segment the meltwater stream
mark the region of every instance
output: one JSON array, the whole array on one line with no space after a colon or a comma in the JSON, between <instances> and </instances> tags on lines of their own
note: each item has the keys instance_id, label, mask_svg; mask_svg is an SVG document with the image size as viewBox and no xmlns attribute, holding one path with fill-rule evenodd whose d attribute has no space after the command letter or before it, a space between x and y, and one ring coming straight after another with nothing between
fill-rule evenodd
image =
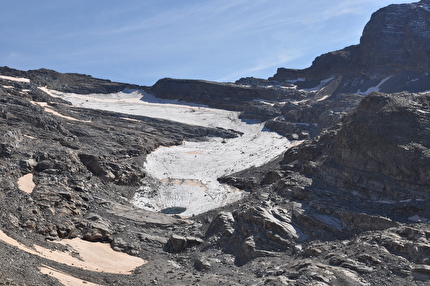
<instances>
[{"instance_id":1,"label":"meltwater stream","mask_svg":"<svg viewBox=\"0 0 430 286\"><path fill-rule=\"evenodd\" d=\"M131 91L112 94L97 94L85 95L69 94L53 91L49 91L52 95L61 97L80 107L100 109L135 115L166 119L178 122L209 127L219 127L240 131L244 135L231 139L225 139L211 136L207 141L199 142L183 142L181 146L165 147L159 148L148 155L144 168L153 179L153 183L140 187L133 199L133 204L144 209L169 213L180 213L184 216L188 216L201 213L236 201L243 197L246 193L240 190L218 182L217 178L254 166L262 165L284 152L290 143L287 139L274 132L266 131L262 123L251 123L243 121L238 118L240 112L235 112L217 109L170 100L159 99L140 91Z\"/></svg>"}]
</instances>

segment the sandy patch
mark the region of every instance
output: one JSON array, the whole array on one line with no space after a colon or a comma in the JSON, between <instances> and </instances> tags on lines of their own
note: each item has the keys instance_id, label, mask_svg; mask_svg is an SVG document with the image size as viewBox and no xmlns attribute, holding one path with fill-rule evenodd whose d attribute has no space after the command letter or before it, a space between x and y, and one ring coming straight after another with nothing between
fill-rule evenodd
<instances>
[{"instance_id":1,"label":"sandy patch","mask_svg":"<svg viewBox=\"0 0 430 286\"><path fill-rule=\"evenodd\" d=\"M147 263L143 259L120 252L117 252L112 249L109 244L97 242L96 243L83 240L79 238L76 238L71 240L63 240L57 243L67 246L71 246L79 255L83 261L77 259L73 257L68 253L64 258L63 256L63 252L56 251L50 252L49 256L52 256L54 261L58 257L63 259L66 263L69 262L69 265L93 271L123 274L130 274L135 268ZM44 251L45 249L36 246L36 249Z\"/></svg>"},{"instance_id":2,"label":"sandy patch","mask_svg":"<svg viewBox=\"0 0 430 286\"><path fill-rule=\"evenodd\" d=\"M32 104L38 105L42 107L44 107L44 111L52 114L62 118L74 121L82 122L86 123L90 123L91 121L80 120L72 117L66 116L63 115L59 113L48 107L48 104L45 102L37 102L31 101Z\"/></svg>"},{"instance_id":3,"label":"sandy patch","mask_svg":"<svg viewBox=\"0 0 430 286\"><path fill-rule=\"evenodd\" d=\"M22 191L27 192L25 193L31 194L35 186L35 185L33 181L33 174L30 173L23 176L18 179L18 188Z\"/></svg>"},{"instance_id":4,"label":"sandy patch","mask_svg":"<svg viewBox=\"0 0 430 286\"><path fill-rule=\"evenodd\" d=\"M22 244L10 237L0 230L0 240L6 243L14 246L28 253L42 257L56 262L91 271L119 274L131 274L134 269L146 263L143 259L112 250L109 244L103 243L96 243L85 241L79 238L77 238L70 240L63 240L57 243L67 246L70 246L74 254L78 254L79 258L73 257L70 252L65 252L47 249L37 245L34 245L34 249L31 248Z\"/></svg>"},{"instance_id":5,"label":"sandy patch","mask_svg":"<svg viewBox=\"0 0 430 286\"><path fill-rule=\"evenodd\" d=\"M47 266L44 266L38 269L42 272L42 273L53 277L57 279L61 283L66 286L78 286L82 285L91 286L102 286L101 284L97 284L93 283L77 278L55 269Z\"/></svg>"},{"instance_id":6,"label":"sandy patch","mask_svg":"<svg viewBox=\"0 0 430 286\"><path fill-rule=\"evenodd\" d=\"M185 153L189 154L200 154L203 152L201 151L189 151Z\"/></svg>"},{"instance_id":7,"label":"sandy patch","mask_svg":"<svg viewBox=\"0 0 430 286\"><path fill-rule=\"evenodd\" d=\"M180 179L172 179L166 178L161 180L161 183L165 185L181 185L193 187L198 187L203 188L207 190L207 186L202 183L202 182L198 180Z\"/></svg>"},{"instance_id":8,"label":"sandy patch","mask_svg":"<svg viewBox=\"0 0 430 286\"><path fill-rule=\"evenodd\" d=\"M30 81L30 79L24 78L20 78L8 76L0 75L1 80L2 79L5 79L10 81L23 82L29 83Z\"/></svg>"}]
</instances>

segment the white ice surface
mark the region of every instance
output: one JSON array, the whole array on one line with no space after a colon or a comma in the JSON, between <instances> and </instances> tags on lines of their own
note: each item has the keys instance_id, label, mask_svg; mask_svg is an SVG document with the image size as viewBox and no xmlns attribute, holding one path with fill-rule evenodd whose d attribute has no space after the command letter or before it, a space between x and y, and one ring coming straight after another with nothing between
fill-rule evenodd
<instances>
[{"instance_id":1,"label":"white ice surface","mask_svg":"<svg viewBox=\"0 0 430 286\"><path fill-rule=\"evenodd\" d=\"M29 83L30 81L30 79L24 78L20 78L8 76L0 75L1 80L2 79L5 79L10 81L23 82Z\"/></svg>"},{"instance_id":2,"label":"white ice surface","mask_svg":"<svg viewBox=\"0 0 430 286\"><path fill-rule=\"evenodd\" d=\"M216 178L254 166L259 166L282 154L290 143L287 139L273 132L265 131L262 123L247 123L238 118L239 112L235 112L195 105L190 105L171 100L162 100L140 91L133 91L104 95L97 94L85 95L69 94L43 89L55 96L59 96L71 102L75 105L87 108L93 108L166 119L179 122L209 127L220 127L243 132L243 135L233 139L225 139L217 137L212 137L203 142L183 142L181 146L162 147L149 154L144 167L149 174L158 181L156 192L153 192L153 186L142 186L136 194L133 200L135 205L145 209L158 211L171 207L183 207L187 210L180 215L188 216L201 213L237 201L247 193L218 182Z\"/></svg>"},{"instance_id":3,"label":"white ice surface","mask_svg":"<svg viewBox=\"0 0 430 286\"><path fill-rule=\"evenodd\" d=\"M365 91L363 92L360 90L359 90L355 93L362 95L367 95L372 92L379 92L380 88L381 85L393 76L389 76L387 77L382 80L381 81L377 86L371 87Z\"/></svg>"}]
</instances>

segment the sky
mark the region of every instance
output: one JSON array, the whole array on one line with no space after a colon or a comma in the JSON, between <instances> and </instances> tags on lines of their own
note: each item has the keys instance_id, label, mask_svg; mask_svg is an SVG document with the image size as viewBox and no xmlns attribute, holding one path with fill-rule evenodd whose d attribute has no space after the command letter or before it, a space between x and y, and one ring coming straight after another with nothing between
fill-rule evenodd
<instances>
[{"instance_id":1,"label":"sky","mask_svg":"<svg viewBox=\"0 0 430 286\"><path fill-rule=\"evenodd\" d=\"M279 67L303 69L310 66L314 58L322 54L359 43L362 30L374 11L390 4L409 3L417 1L373 0L124 0L119 1L109 0L14 0L2 2L0 13L0 65L23 70L46 68L62 72L80 73L114 81L151 86L159 79L166 77L188 79L200 79L223 82L233 82L242 77L267 78L274 75Z\"/></svg>"}]
</instances>

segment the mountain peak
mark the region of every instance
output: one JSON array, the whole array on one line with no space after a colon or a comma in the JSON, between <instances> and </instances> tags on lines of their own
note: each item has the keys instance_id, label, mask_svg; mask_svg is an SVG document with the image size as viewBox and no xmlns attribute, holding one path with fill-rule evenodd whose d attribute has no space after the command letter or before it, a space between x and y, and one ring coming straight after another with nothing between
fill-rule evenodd
<instances>
[{"instance_id":1,"label":"mountain peak","mask_svg":"<svg viewBox=\"0 0 430 286\"><path fill-rule=\"evenodd\" d=\"M370 84L368 80L380 82L388 77L396 76L392 78L393 82L386 81L379 91L388 92L411 91L416 92L430 89L426 73L430 68L430 0L421 0L423 1L407 4L393 4L380 9L372 14L371 18L364 28L359 45L350 46L338 51L327 53L317 57L309 68L299 71L282 68L270 79L282 82L299 78L305 78L310 81L320 81L328 78L342 76L343 80L335 92L353 93L363 89ZM412 77L415 81L411 82ZM306 84L305 80L302 84Z\"/></svg>"}]
</instances>

